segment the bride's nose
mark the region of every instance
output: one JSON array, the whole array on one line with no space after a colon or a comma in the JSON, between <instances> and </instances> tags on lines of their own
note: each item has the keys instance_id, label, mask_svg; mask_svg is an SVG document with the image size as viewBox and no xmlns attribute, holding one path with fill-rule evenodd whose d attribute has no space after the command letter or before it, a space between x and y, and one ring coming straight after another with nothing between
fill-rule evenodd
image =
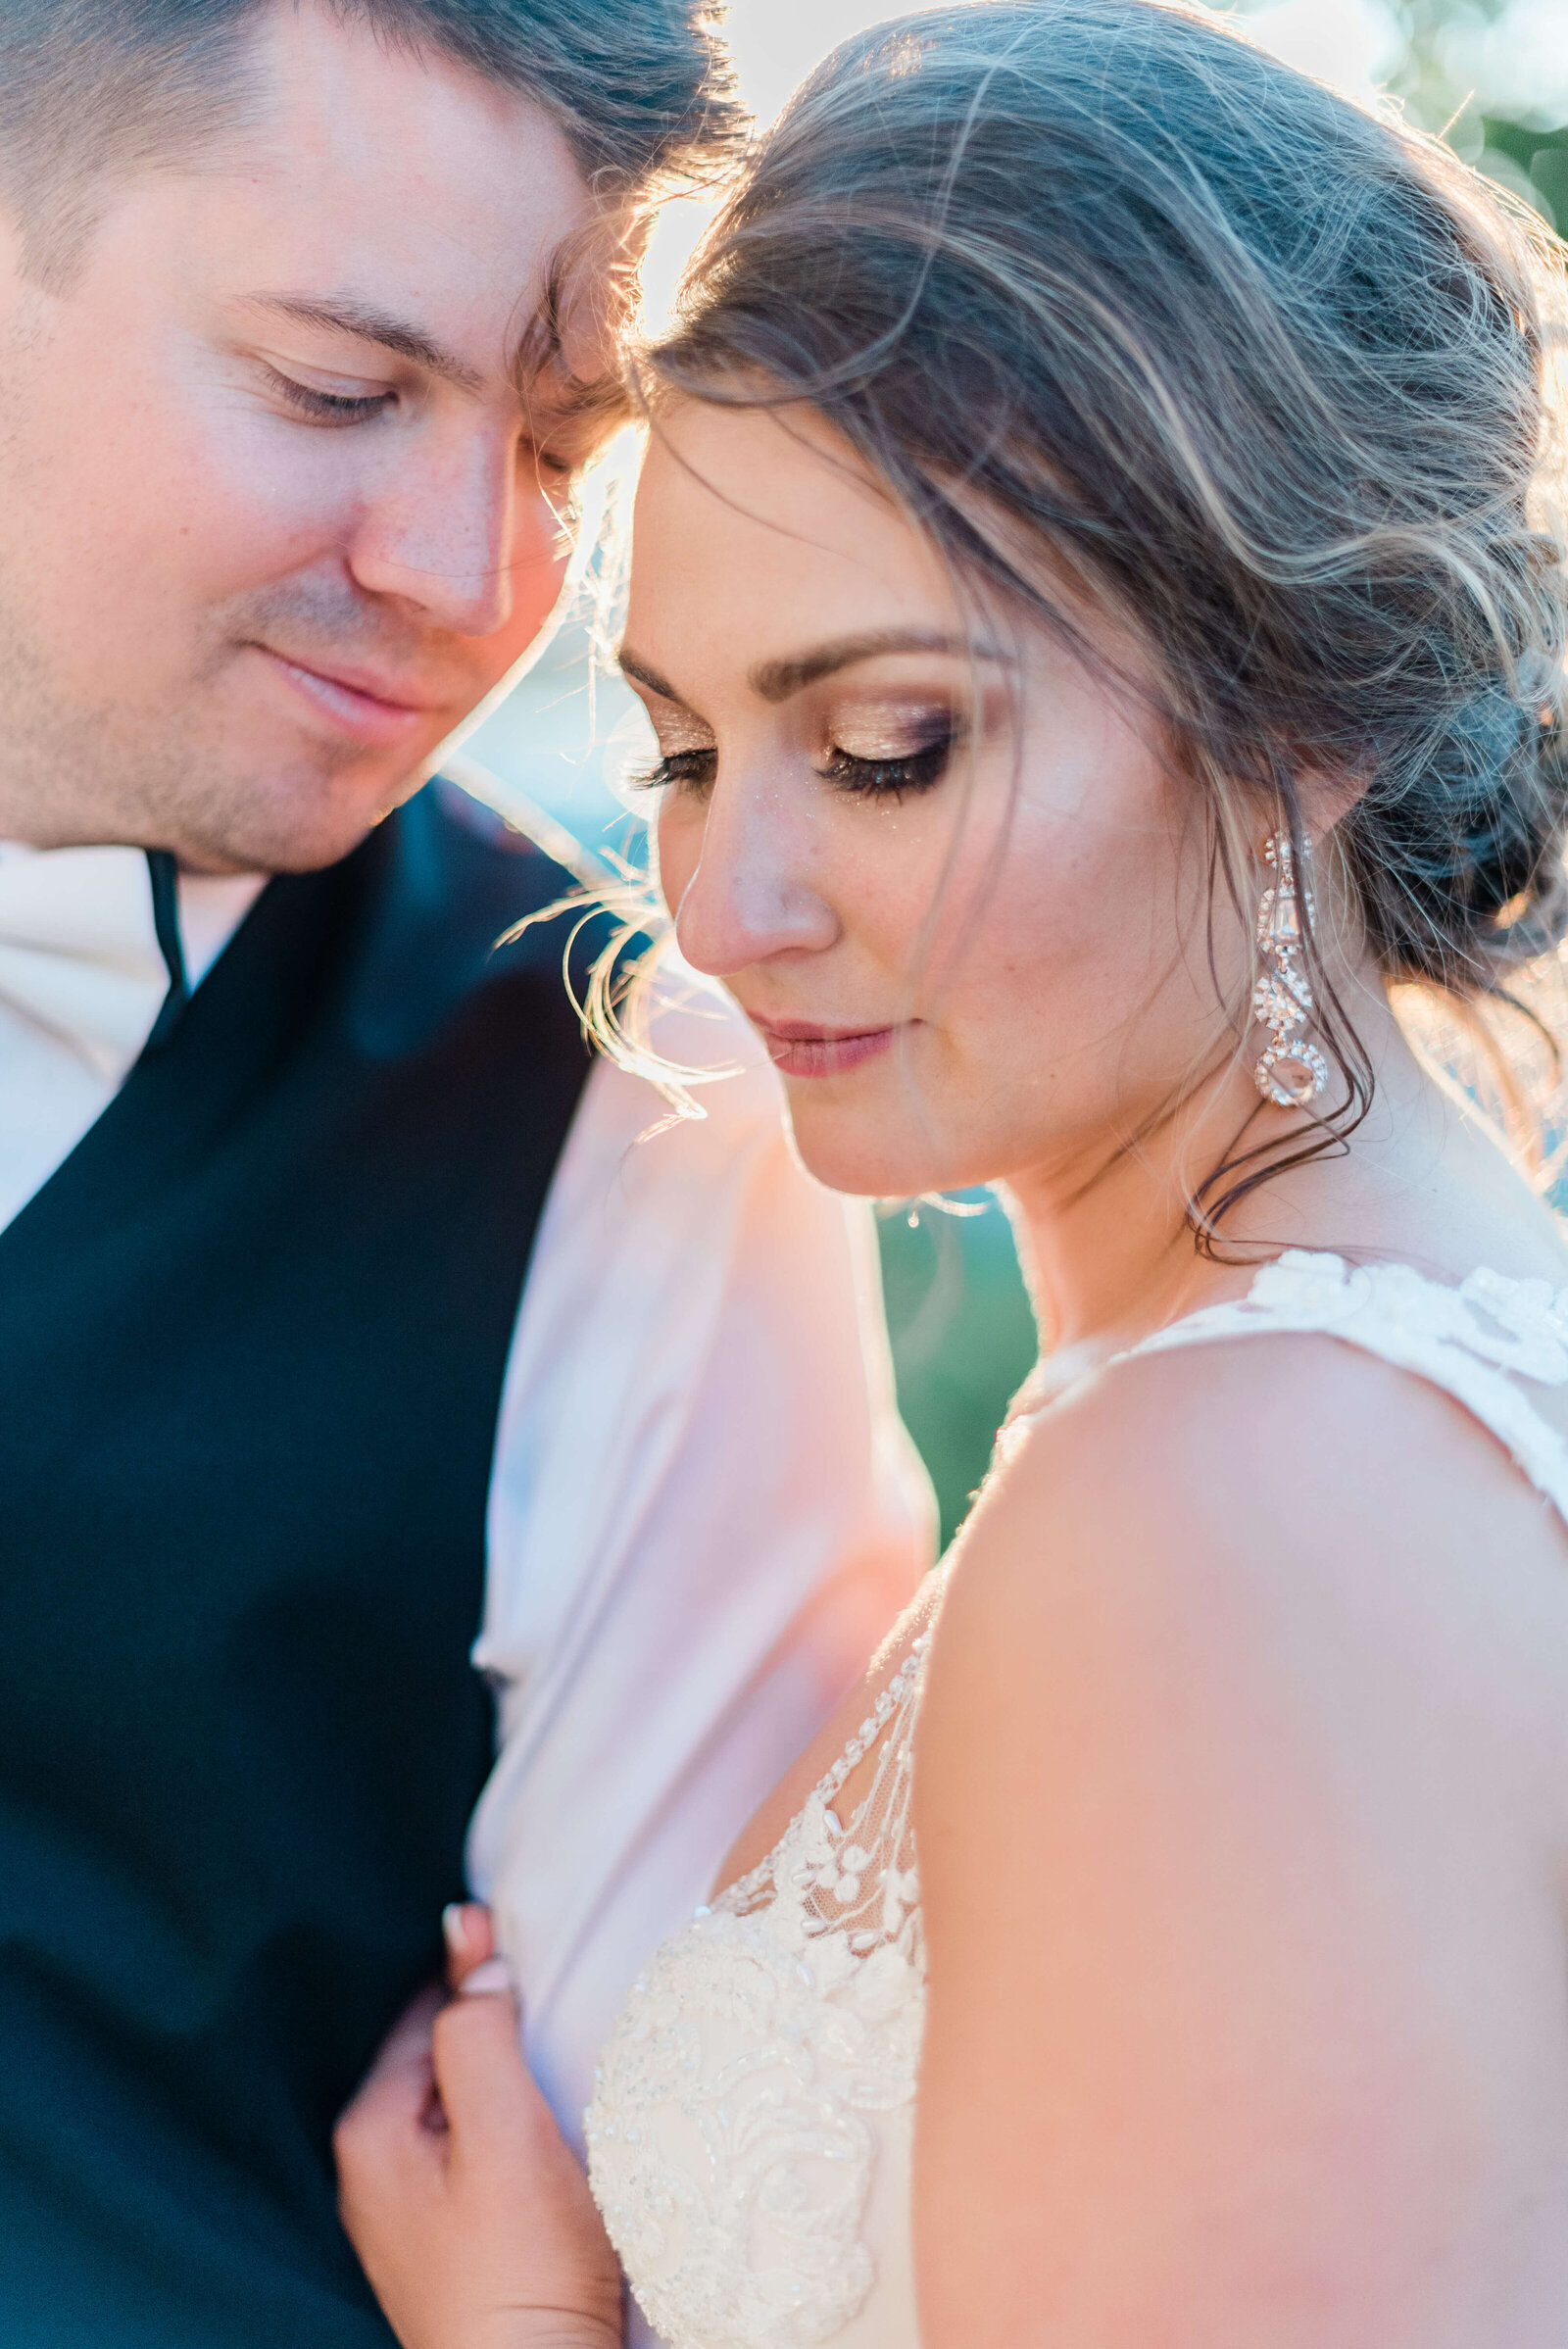
<instances>
[{"instance_id":1,"label":"bride's nose","mask_svg":"<svg viewBox=\"0 0 1568 2349\"><path fill-rule=\"evenodd\" d=\"M836 943L842 926L830 895L820 818L787 783L726 777L715 786L710 801L697 863L680 894L676 918L676 941L685 959L695 968L719 979L779 954L820 952Z\"/></svg>"}]
</instances>

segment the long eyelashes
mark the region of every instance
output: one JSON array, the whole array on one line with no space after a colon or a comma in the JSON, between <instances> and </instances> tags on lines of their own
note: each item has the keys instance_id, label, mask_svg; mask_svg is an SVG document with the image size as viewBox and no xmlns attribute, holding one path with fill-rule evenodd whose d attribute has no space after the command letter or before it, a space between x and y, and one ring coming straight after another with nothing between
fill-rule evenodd
<instances>
[{"instance_id":1,"label":"long eyelashes","mask_svg":"<svg viewBox=\"0 0 1568 2349\"><path fill-rule=\"evenodd\" d=\"M950 732L908 754L896 758L864 759L837 749L830 753L816 773L852 797L894 799L933 787L946 773L958 738ZM716 776L717 753L712 746L666 753L653 767L628 779L636 789L710 790Z\"/></svg>"},{"instance_id":2,"label":"long eyelashes","mask_svg":"<svg viewBox=\"0 0 1568 2349\"><path fill-rule=\"evenodd\" d=\"M716 749L710 747L673 752L665 755L652 767L627 778L632 788L650 790L673 787L701 790L710 787L716 772Z\"/></svg>"},{"instance_id":3,"label":"long eyelashes","mask_svg":"<svg viewBox=\"0 0 1568 2349\"><path fill-rule=\"evenodd\" d=\"M948 768L956 743L956 734L948 733L912 752L896 758L862 759L838 749L832 752L817 772L854 796L901 798L906 791L919 792L930 788L942 779Z\"/></svg>"}]
</instances>

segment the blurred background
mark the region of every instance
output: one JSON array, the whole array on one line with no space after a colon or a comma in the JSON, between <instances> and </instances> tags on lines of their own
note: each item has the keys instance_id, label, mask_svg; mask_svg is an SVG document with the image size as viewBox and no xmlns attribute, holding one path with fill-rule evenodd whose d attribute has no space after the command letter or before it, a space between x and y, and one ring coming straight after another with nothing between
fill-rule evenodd
<instances>
[{"instance_id":1,"label":"blurred background","mask_svg":"<svg viewBox=\"0 0 1568 2349\"><path fill-rule=\"evenodd\" d=\"M1298 68L1354 93L1387 92L1421 126L1446 137L1464 159L1510 187L1568 236L1568 0L1245 0L1234 10L1274 52ZM1033 1329L1003 1210L989 1195L968 1195L953 1202L887 1202L880 1211L884 1281L902 1409L937 1484L946 1539L956 1526L985 1468L996 1425L1033 1359ZM631 696L592 661L587 627L566 623L537 663L464 747L480 767L464 780L537 831L534 810L564 829L589 856L638 856L638 825L612 787L651 740ZM902 10L881 0L732 0L731 25L747 98L760 119L769 120L798 82L839 39ZM703 206L671 205L655 235L644 279L651 321L666 309L684 258L708 218Z\"/></svg>"}]
</instances>

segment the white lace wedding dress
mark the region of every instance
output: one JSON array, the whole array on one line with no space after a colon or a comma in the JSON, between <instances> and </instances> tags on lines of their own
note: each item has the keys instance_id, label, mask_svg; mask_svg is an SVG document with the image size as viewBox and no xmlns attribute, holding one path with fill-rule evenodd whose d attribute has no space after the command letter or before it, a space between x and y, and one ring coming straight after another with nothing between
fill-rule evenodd
<instances>
[{"instance_id":1,"label":"white lace wedding dress","mask_svg":"<svg viewBox=\"0 0 1568 2349\"><path fill-rule=\"evenodd\" d=\"M911 2128L924 2005L923 1936L910 1814L911 1753L927 1641L917 1639L841 1759L817 1786L765 1862L716 1897L663 1945L637 1983L603 2056L586 2127L592 2187L646 2319L673 2349L917 2349L910 2234ZM1246 1300L1203 1310L1145 1341L1139 1353L1261 1332L1328 1332L1450 1393L1500 1440L1529 1478L1568 1519L1568 1448L1515 1381L1568 1385L1568 1293L1481 1271L1452 1291L1396 1264L1351 1268L1337 1256L1293 1251L1260 1271ZM841 1786L874 1749L873 1783L847 1823L833 1809Z\"/></svg>"}]
</instances>

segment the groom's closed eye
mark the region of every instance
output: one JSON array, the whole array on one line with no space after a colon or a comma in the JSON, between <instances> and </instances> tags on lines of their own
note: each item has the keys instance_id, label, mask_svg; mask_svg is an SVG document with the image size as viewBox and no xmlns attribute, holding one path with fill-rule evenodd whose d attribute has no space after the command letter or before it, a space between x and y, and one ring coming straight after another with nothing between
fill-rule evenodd
<instances>
[{"instance_id":1,"label":"groom's closed eye","mask_svg":"<svg viewBox=\"0 0 1568 2349\"><path fill-rule=\"evenodd\" d=\"M401 319L371 304L347 295L323 298L302 293L264 293L245 296L237 307L242 311L282 320L328 337L372 345L396 357L423 373L474 394L483 390L484 378L480 371L444 347L434 335L416 322Z\"/></svg>"},{"instance_id":2,"label":"groom's closed eye","mask_svg":"<svg viewBox=\"0 0 1568 2349\"><path fill-rule=\"evenodd\" d=\"M306 421L328 425L364 423L385 413L396 403L397 393L389 388L361 391L330 389L299 379L269 360L262 362L268 385L289 409Z\"/></svg>"}]
</instances>

